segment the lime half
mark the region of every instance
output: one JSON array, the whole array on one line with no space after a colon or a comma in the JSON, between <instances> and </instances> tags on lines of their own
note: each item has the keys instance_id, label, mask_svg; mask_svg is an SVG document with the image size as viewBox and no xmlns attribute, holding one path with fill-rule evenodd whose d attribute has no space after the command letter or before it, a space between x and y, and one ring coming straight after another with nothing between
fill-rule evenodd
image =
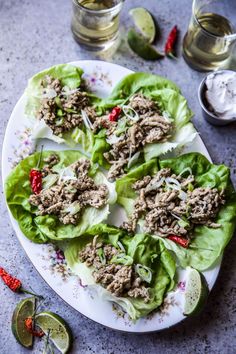
<instances>
[{"instance_id":1,"label":"lime half","mask_svg":"<svg viewBox=\"0 0 236 354\"><path fill-rule=\"evenodd\" d=\"M17 341L23 346L27 348L31 348L33 344L33 337L31 333L26 329L25 324L25 319L34 315L35 307L35 297L31 297L29 298L24 299L20 302L19 302L15 309L13 313L12 320L12 331Z\"/></svg>"},{"instance_id":2,"label":"lime half","mask_svg":"<svg viewBox=\"0 0 236 354\"><path fill-rule=\"evenodd\" d=\"M137 54L144 59L149 60L156 60L162 58L163 58L163 54L160 53L146 41L144 37L143 37L138 33L135 30L131 29L128 33L128 43L131 49Z\"/></svg>"},{"instance_id":3,"label":"lime half","mask_svg":"<svg viewBox=\"0 0 236 354\"><path fill-rule=\"evenodd\" d=\"M54 313L50 312L42 312L38 314L37 314L35 318L36 324L45 334L49 334L49 338L54 344L60 352L64 354L68 352L72 343L72 334L70 329L68 325L61 317Z\"/></svg>"},{"instance_id":4,"label":"lime half","mask_svg":"<svg viewBox=\"0 0 236 354\"><path fill-rule=\"evenodd\" d=\"M188 277L186 282L185 297L184 311L184 315L188 316L191 315L195 315L199 313L205 305L209 292L208 286L205 278L202 273L198 272L196 269L190 268L188 270Z\"/></svg>"},{"instance_id":5,"label":"lime half","mask_svg":"<svg viewBox=\"0 0 236 354\"><path fill-rule=\"evenodd\" d=\"M149 12L149 11L142 7L138 7L130 10L129 13L133 19L135 25L142 34L148 41L150 44L154 41L156 34L156 27L152 16Z\"/></svg>"}]
</instances>

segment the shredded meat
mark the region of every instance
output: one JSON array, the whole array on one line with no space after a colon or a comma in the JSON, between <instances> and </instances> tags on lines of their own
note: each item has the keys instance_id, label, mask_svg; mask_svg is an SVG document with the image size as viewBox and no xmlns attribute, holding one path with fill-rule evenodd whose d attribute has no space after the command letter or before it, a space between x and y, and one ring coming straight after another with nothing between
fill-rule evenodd
<instances>
[{"instance_id":1,"label":"shredded meat","mask_svg":"<svg viewBox=\"0 0 236 354\"><path fill-rule=\"evenodd\" d=\"M91 206L95 208L99 208L105 205L107 202L108 191L107 186L102 184L96 185L92 178L88 175L90 167L90 161L86 159L81 159L70 166L70 175L64 178L63 173L50 188L44 189L38 194L32 194L29 199L29 202L33 205L38 207L37 215L48 215L50 214L57 215L60 221L64 224L76 224L81 216L85 207ZM48 162L47 169L45 173L48 174L52 173L51 169L59 159L53 154L45 161Z\"/></svg>"},{"instance_id":2,"label":"shredded meat","mask_svg":"<svg viewBox=\"0 0 236 354\"><path fill-rule=\"evenodd\" d=\"M224 191L219 191L215 188L203 187L199 188L194 186L195 183L193 174L185 178L173 174L169 168L164 168L157 173L153 178L147 176L133 184L133 189L139 194L134 205L134 211L129 220L122 225L130 233L134 233L139 219L144 218L146 231L165 237L172 234L185 237L190 237L194 225L205 225L214 228L222 226L214 221L220 208L225 202L224 195ZM177 182L178 186L173 185L173 180Z\"/></svg>"},{"instance_id":3,"label":"shredded meat","mask_svg":"<svg viewBox=\"0 0 236 354\"><path fill-rule=\"evenodd\" d=\"M95 109L91 106L89 97L87 92L81 91L79 89L75 90L69 94L67 94L59 80L47 75L42 81L42 86L45 91L53 90L57 96L52 98L43 98L41 104L40 108L37 115L38 119L43 119L47 125L51 128L54 134L59 136L63 133L70 130L75 127L79 126L83 122L81 112L83 109L87 114L89 119L93 121L96 119L97 115Z\"/></svg>"},{"instance_id":4,"label":"shredded meat","mask_svg":"<svg viewBox=\"0 0 236 354\"><path fill-rule=\"evenodd\" d=\"M93 276L96 282L104 287L113 294L118 297L123 296L121 297L127 296L135 298L143 298L145 302L148 302L150 299L149 289L145 286L145 282L139 277L135 271L134 266L129 266L118 264L112 263L112 257L118 254L120 251L113 246L109 244L103 244L102 242L98 242L98 236L95 236L92 243L87 244L83 250L79 252L79 257L81 261L86 263L87 266L91 266L94 268L93 272ZM102 252L104 256L102 259L98 252Z\"/></svg>"},{"instance_id":5,"label":"shredded meat","mask_svg":"<svg viewBox=\"0 0 236 354\"><path fill-rule=\"evenodd\" d=\"M148 98L141 94L135 94L129 101L128 106L135 110L139 117L138 121L129 120L126 127L123 131L122 139L112 145L110 151L104 154L105 158L111 165L108 175L108 180L113 180L125 173L125 168L130 158L144 146L147 144L167 141L171 136L171 131L173 127L171 121L160 115L160 112L156 102ZM117 128L119 131L119 121L115 122L110 122L107 115L95 119L96 120L93 126L95 131L99 128L106 128L106 133L108 137L112 136Z\"/></svg>"}]
</instances>

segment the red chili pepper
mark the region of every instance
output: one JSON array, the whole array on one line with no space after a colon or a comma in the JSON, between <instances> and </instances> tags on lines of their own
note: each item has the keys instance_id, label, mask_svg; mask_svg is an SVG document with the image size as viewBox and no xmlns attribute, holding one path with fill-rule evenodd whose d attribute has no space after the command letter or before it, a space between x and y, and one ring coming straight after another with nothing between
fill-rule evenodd
<instances>
[{"instance_id":1,"label":"red chili pepper","mask_svg":"<svg viewBox=\"0 0 236 354\"><path fill-rule=\"evenodd\" d=\"M188 240L176 235L169 235L167 238L172 241L176 243L185 248L188 248L189 244L189 240Z\"/></svg>"},{"instance_id":2,"label":"red chili pepper","mask_svg":"<svg viewBox=\"0 0 236 354\"><path fill-rule=\"evenodd\" d=\"M175 25L169 34L165 45L165 54L170 57L172 58L176 58L175 55L175 46L177 38L178 30L177 26Z\"/></svg>"},{"instance_id":3,"label":"red chili pepper","mask_svg":"<svg viewBox=\"0 0 236 354\"><path fill-rule=\"evenodd\" d=\"M26 328L28 332L32 334L32 335L37 337L41 337L45 335L45 333L41 330L38 331L34 329L34 325L33 318L31 317L29 317L25 319L24 323Z\"/></svg>"},{"instance_id":4,"label":"red chili pepper","mask_svg":"<svg viewBox=\"0 0 236 354\"><path fill-rule=\"evenodd\" d=\"M0 276L6 285L14 292L19 292L21 290L22 284L20 280L12 276L8 273L1 267L0 268Z\"/></svg>"},{"instance_id":5,"label":"red chili pepper","mask_svg":"<svg viewBox=\"0 0 236 354\"><path fill-rule=\"evenodd\" d=\"M37 165L35 169L31 169L29 176L31 187L34 194L38 194L41 192L42 188L42 174L39 168L40 166L42 155L43 147L42 145L39 159Z\"/></svg>"},{"instance_id":6,"label":"red chili pepper","mask_svg":"<svg viewBox=\"0 0 236 354\"><path fill-rule=\"evenodd\" d=\"M22 288L22 282L18 279L9 274L4 268L0 267L0 276L5 284L9 287L9 289L16 293L20 292L27 293L38 297L42 297L29 291Z\"/></svg>"},{"instance_id":7,"label":"red chili pepper","mask_svg":"<svg viewBox=\"0 0 236 354\"><path fill-rule=\"evenodd\" d=\"M42 188L42 175L41 171L40 171L36 169L32 169L30 172L29 179L30 177L30 182L32 190L34 193L35 194L39 194L41 192Z\"/></svg>"},{"instance_id":8,"label":"red chili pepper","mask_svg":"<svg viewBox=\"0 0 236 354\"><path fill-rule=\"evenodd\" d=\"M121 112L121 108L118 106L116 107L114 107L111 112L108 116L109 120L113 122L116 122Z\"/></svg>"}]
</instances>

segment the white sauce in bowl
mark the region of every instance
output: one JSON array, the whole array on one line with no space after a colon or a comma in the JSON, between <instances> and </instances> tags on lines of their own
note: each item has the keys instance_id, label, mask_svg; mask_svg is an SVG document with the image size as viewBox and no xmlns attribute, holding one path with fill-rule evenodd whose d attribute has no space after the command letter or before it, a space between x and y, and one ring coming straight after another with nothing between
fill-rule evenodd
<instances>
[{"instance_id":1,"label":"white sauce in bowl","mask_svg":"<svg viewBox=\"0 0 236 354\"><path fill-rule=\"evenodd\" d=\"M206 86L206 91L205 95L210 107L213 111L219 118L226 119L231 119L236 117L236 72L230 71L220 71L208 75L205 82Z\"/></svg>"}]
</instances>

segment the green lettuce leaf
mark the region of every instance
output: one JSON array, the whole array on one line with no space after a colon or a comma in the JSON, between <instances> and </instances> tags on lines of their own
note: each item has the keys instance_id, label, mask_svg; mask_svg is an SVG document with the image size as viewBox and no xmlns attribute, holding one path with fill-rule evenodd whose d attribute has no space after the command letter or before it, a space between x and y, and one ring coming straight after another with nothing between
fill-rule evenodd
<instances>
[{"instance_id":1,"label":"green lettuce leaf","mask_svg":"<svg viewBox=\"0 0 236 354\"><path fill-rule=\"evenodd\" d=\"M166 111L173 120L173 133L171 138L167 142L159 143L146 144L143 150L143 161L148 161L152 158L157 157L167 152L180 147L191 142L196 137L197 133L190 120L192 116L192 112L188 107L186 99L181 94L180 90L174 83L169 80L157 75L142 73L135 73L127 76L116 85L110 96L99 104L100 109L104 111L118 105L125 104L132 95L138 92L156 101L162 112ZM107 168L107 163L104 162L103 153L109 150L109 144L106 143L105 136L100 138L99 144L94 147L92 156L95 157L93 161L100 161L103 167Z\"/></svg>"},{"instance_id":2,"label":"green lettuce leaf","mask_svg":"<svg viewBox=\"0 0 236 354\"><path fill-rule=\"evenodd\" d=\"M22 231L28 238L34 242L40 243L49 241L50 239L57 240L70 239L78 236L82 234L93 225L100 223L108 217L109 213L109 204L114 204L116 201L116 193L114 185L107 181L106 177L101 173L95 165L91 165L90 176L94 179L95 183L99 184L103 183L107 185L109 192L108 204L103 207L98 209L91 207L85 208L77 225L69 224L65 225L60 222L57 217L52 215L38 216L36 214L37 208L31 205L27 200L32 193L29 178L30 170L36 167L38 162L40 153L38 152L21 161L8 177L5 184L5 190L7 203L12 214L17 221ZM54 166L54 170L58 172L84 156L80 152L71 150L59 151L56 152L60 159L59 163ZM42 157L44 158L50 155L53 151L44 151ZM43 161L40 167L43 168Z\"/></svg>"},{"instance_id":3,"label":"green lettuce leaf","mask_svg":"<svg viewBox=\"0 0 236 354\"><path fill-rule=\"evenodd\" d=\"M74 273L80 277L82 284L94 288L99 296L105 300L114 302L121 306L129 315L133 321L146 315L161 305L167 292L174 288L175 282L175 261L162 242L149 235L142 234L138 234L133 237L128 236L125 232L115 227L109 226L104 224L100 224L90 229L82 236L70 242L65 250L65 256L70 267ZM96 284L92 275L93 268L87 266L79 260L78 253L85 247L87 243L91 242L95 235L99 235L99 239L104 243L110 244L119 249L118 240L124 246L127 255L131 256L136 264L141 264L149 267L153 270L153 275L150 287L151 300L146 304L140 297L136 299L128 297L117 297L113 295L100 285Z\"/></svg>"},{"instance_id":4,"label":"green lettuce leaf","mask_svg":"<svg viewBox=\"0 0 236 354\"><path fill-rule=\"evenodd\" d=\"M216 229L204 226L199 226L195 227L192 240L189 248L185 249L172 241L162 237L162 239L166 247L174 252L180 264L184 268L190 266L202 271L207 269L213 265L221 256L224 249L233 235L236 223L236 194L230 180L230 172L229 168L223 165L215 165L209 162L203 155L196 153L189 153L176 158L158 161L150 161L149 165L146 164L127 174L127 175L116 181L116 189L118 196L118 203L124 207L129 217L132 213L136 194L132 187L133 183L137 180L148 174L152 176L159 168L170 167L175 174L179 174L187 167L191 168L196 180L196 185L200 187L207 187L216 188L220 190L225 189L226 197L226 203L221 208L215 221L223 226Z\"/></svg>"},{"instance_id":5,"label":"green lettuce leaf","mask_svg":"<svg viewBox=\"0 0 236 354\"><path fill-rule=\"evenodd\" d=\"M57 144L66 143L68 146L73 147L77 144L81 147L82 151L87 153L91 153L94 142L94 137L92 132L88 129L84 127L82 128L76 128L69 132L63 133L61 137L55 135L48 125L42 120L37 120L36 115L41 103L41 97L42 93L41 80L47 75L49 75L60 80L63 86L67 86L72 90L81 86L83 70L81 68L68 64L60 64L40 72L31 78L25 91L27 99L25 110L26 115L35 120L32 130L32 136L35 140L44 138L55 141ZM101 100L93 94L88 93L91 103L96 106Z\"/></svg>"}]
</instances>

